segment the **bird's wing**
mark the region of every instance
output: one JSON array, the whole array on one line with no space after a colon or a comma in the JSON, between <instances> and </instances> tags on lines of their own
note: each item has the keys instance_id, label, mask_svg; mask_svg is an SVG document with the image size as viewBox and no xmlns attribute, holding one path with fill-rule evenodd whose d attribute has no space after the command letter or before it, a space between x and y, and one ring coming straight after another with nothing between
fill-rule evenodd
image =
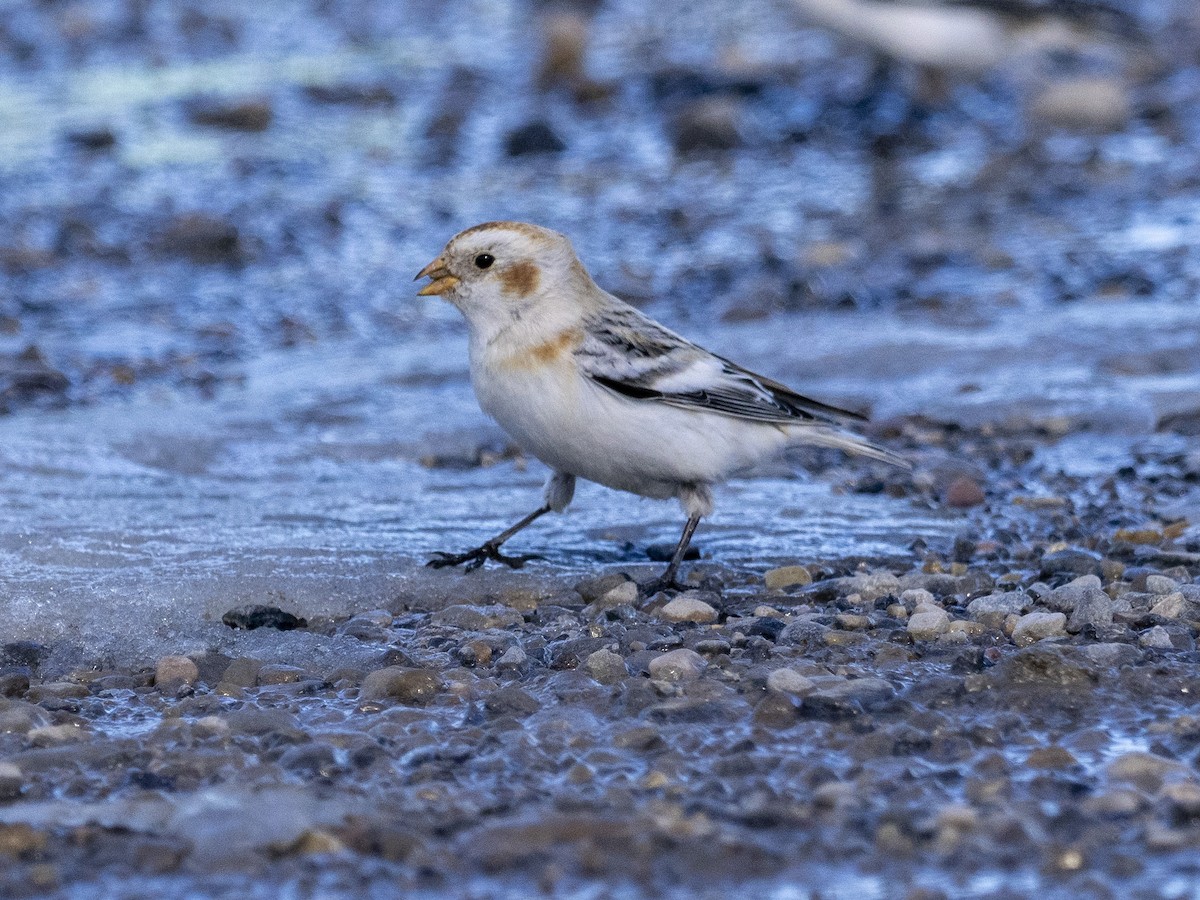
<instances>
[{"instance_id":1,"label":"bird's wing","mask_svg":"<svg viewBox=\"0 0 1200 900\"><path fill-rule=\"evenodd\" d=\"M780 383L754 373L698 347L646 317L630 306L596 312L585 321L585 337L574 356L584 375L613 392L635 400L644 400L771 424L802 423L838 424L840 420L865 418L860 415L801 396Z\"/></svg>"}]
</instances>

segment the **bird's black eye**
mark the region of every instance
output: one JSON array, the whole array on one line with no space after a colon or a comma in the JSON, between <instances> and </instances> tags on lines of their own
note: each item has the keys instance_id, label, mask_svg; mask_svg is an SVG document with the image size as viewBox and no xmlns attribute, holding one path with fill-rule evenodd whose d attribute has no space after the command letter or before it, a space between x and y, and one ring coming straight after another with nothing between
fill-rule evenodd
<instances>
[{"instance_id":1,"label":"bird's black eye","mask_svg":"<svg viewBox=\"0 0 1200 900\"><path fill-rule=\"evenodd\" d=\"M488 269L495 261L494 256L484 253L476 256L473 263L480 269Z\"/></svg>"}]
</instances>

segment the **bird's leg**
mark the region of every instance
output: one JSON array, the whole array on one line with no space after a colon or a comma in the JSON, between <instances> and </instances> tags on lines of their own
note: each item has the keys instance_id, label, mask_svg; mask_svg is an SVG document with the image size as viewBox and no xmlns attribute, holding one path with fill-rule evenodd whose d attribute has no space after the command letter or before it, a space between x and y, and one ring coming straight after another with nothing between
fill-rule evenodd
<instances>
[{"instance_id":1,"label":"bird's leg","mask_svg":"<svg viewBox=\"0 0 1200 900\"><path fill-rule=\"evenodd\" d=\"M550 505L546 504L532 512L510 527L478 547L463 553L455 554L437 551L434 558L426 563L427 567L438 568L455 566L466 563L466 571L471 571L480 567L486 560L491 559L505 564L513 568L520 568L529 560L539 558L536 554L516 556L510 556L500 553L499 548L507 540L545 514L553 510Z\"/></svg>"},{"instance_id":2,"label":"bird's leg","mask_svg":"<svg viewBox=\"0 0 1200 900\"><path fill-rule=\"evenodd\" d=\"M676 581L676 575L701 518L700 514L691 514L684 527L682 534L666 569L660 577L640 587L643 594L648 597L661 591L670 590L684 590L683 586Z\"/></svg>"}]
</instances>

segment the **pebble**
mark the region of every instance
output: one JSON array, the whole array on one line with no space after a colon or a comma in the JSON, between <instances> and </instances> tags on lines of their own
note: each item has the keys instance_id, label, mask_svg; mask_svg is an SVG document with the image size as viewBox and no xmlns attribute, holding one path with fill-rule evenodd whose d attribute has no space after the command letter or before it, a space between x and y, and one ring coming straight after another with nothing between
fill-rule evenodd
<instances>
[{"instance_id":1,"label":"pebble","mask_svg":"<svg viewBox=\"0 0 1200 900\"><path fill-rule=\"evenodd\" d=\"M618 606L635 604L638 599L639 593L637 584L632 581L624 581L606 592L597 601L602 608L613 608Z\"/></svg>"},{"instance_id":2,"label":"pebble","mask_svg":"<svg viewBox=\"0 0 1200 900\"><path fill-rule=\"evenodd\" d=\"M27 698L35 704L46 700L80 699L89 695L87 686L72 682L45 682L47 683L31 685L27 693Z\"/></svg>"},{"instance_id":3,"label":"pebble","mask_svg":"<svg viewBox=\"0 0 1200 900\"><path fill-rule=\"evenodd\" d=\"M263 99L233 100L210 98L201 98L190 103L187 111L189 120L195 124L246 132L261 132L267 130L271 123L273 115L269 102Z\"/></svg>"},{"instance_id":4,"label":"pebble","mask_svg":"<svg viewBox=\"0 0 1200 900\"><path fill-rule=\"evenodd\" d=\"M1174 645L1170 634L1166 629L1161 626L1155 626L1139 634L1138 641L1139 645L1146 648L1155 649L1174 649Z\"/></svg>"},{"instance_id":5,"label":"pebble","mask_svg":"<svg viewBox=\"0 0 1200 900\"><path fill-rule=\"evenodd\" d=\"M1112 625L1115 605L1111 597L1104 590L1090 589L1084 591L1082 596L1075 601L1066 629L1072 633L1077 633L1088 627L1103 628Z\"/></svg>"},{"instance_id":6,"label":"pebble","mask_svg":"<svg viewBox=\"0 0 1200 900\"><path fill-rule=\"evenodd\" d=\"M1088 574L1077 578L1066 584L1049 592L1044 598L1042 602L1052 610L1064 612L1070 612L1079 603L1091 593L1096 592L1103 593L1100 579L1096 574Z\"/></svg>"},{"instance_id":7,"label":"pebble","mask_svg":"<svg viewBox=\"0 0 1200 900\"><path fill-rule=\"evenodd\" d=\"M899 600L907 608L915 608L923 604L932 606L936 606L936 602L934 594L927 590L922 588L911 588L902 591L899 596Z\"/></svg>"},{"instance_id":8,"label":"pebble","mask_svg":"<svg viewBox=\"0 0 1200 900\"><path fill-rule=\"evenodd\" d=\"M415 669L396 666L391 666L370 673L364 680L359 693L360 699L370 701L393 699L410 704L424 704L435 698L444 689L445 684L436 673L421 669Z\"/></svg>"},{"instance_id":9,"label":"pebble","mask_svg":"<svg viewBox=\"0 0 1200 900\"><path fill-rule=\"evenodd\" d=\"M160 658L156 666L154 680L156 685L179 683L191 685L196 683L199 677L199 669L195 662L186 656L176 655L170 655Z\"/></svg>"},{"instance_id":10,"label":"pebble","mask_svg":"<svg viewBox=\"0 0 1200 900\"><path fill-rule=\"evenodd\" d=\"M698 99L687 104L676 117L673 124L673 138L676 152L682 155L730 150L739 146L741 142L739 122L741 110L737 104L729 97L711 96Z\"/></svg>"},{"instance_id":11,"label":"pebble","mask_svg":"<svg viewBox=\"0 0 1200 900\"><path fill-rule=\"evenodd\" d=\"M1007 592L1005 593L995 593L974 599L967 606L967 612L976 621L990 627L1000 627L1009 615L1020 615L1029 599L1028 595L1017 592Z\"/></svg>"},{"instance_id":12,"label":"pebble","mask_svg":"<svg viewBox=\"0 0 1200 900\"><path fill-rule=\"evenodd\" d=\"M949 626L949 617L945 610L926 606L918 607L919 611L912 614L908 621L907 632L915 640L931 640L946 632Z\"/></svg>"},{"instance_id":13,"label":"pebble","mask_svg":"<svg viewBox=\"0 0 1200 900\"><path fill-rule=\"evenodd\" d=\"M537 154L558 153L566 151L566 144L544 120L535 120L510 131L505 138L505 152L511 157Z\"/></svg>"},{"instance_id":14,"label":"pebble","mask_svg":"<svg viewBox=\"0 0 1200 900\"><path fill-rule=\"evenodd\" d=\"M25 779L21 769L16 764L0 760L0 801L11 801L19 797L24 786Z\"/></svg>"},{"instance_id":15,"label":"pebble","mask_svg":"<svg viewBox=\"0 0 1200 900\"><path fill-rule=\"evenodd\" d=\"M693 650L680 648L660 655L650 660L648 667L651 678L664 681L681 681L694 679L700 676L707 664L703 658Z\"/></svg>"},{"instance_id":16,"label":"pebble","mask_svg":"<svg viewBox=\"0 0 1200 900\"><path fill-rule=\"evenodd\" d=\"M161 252L166 255L182 257L199 264L227 263L236 262L241 258L243 251L239 229L232 223L205 213L187 213L180 215L168 222L161 232L156 245ZM253 626L231 626L236 627L257 627Z\"/></svg>"},{"instance_id":17,"label":"pebble","mask_svg":"<svg viewBox=\"0 0 1200 900\"><path fill-rule=\"evenodd\" d=\"M952 481L946 490L944 503L951 508L969 508L983 503L986 498L984 491L980 485L975 479L968 476L959 476Z\"/></svg>"},{"instance_id":18,"label":"pebble","mask_svg":"<svg viewBox=\"0 0 1200 900\"><path fill-rule=\"evenodd\" d=\"M804 714L815 717L832 718L857 714L874 705L893 696L894 690L891 684L881 678L867 677L856 679L839 679L820 682L804 697Z\"/></svg>"},{"instance_id":19,"label":"pebble","mask_svg":"<svg viewBox=\"0 0 1200 900\"><path fill-rule=\"evenodd\" d=\"M614 684L627 677L628 673L624 660L619 654L608 649L600 649L590 654L585 661L584 665L589 674L597 681L603 684Z\"/></svg>"},{"instance_id":20,"label":"pebble","mask_svg":"<svg viewBox=\"0 0 1200 900\"><path fill-rule=\"evenodd\" d=\"M1173 808L1177 812L1185 818L1194 819L1200 816L1200 784L1190 781L1167 784L1162 788L1161 795Z\"/></svg>"},{"instance_id":21,"label":"pebble","mask_svg":"<svg viewBox=\"0 0 1200 900\"><path fill-rule=\"evenodd\" d=\"M257 679L257 685L264 686L297 683L306 677L307 673L303 668L282 664L269 664L262 667L259 671Z\"/></svg>"},{"instance_id":22,"label":"pebble","mask_svg":"<svg viewBox=\"0 0 1200 900\"><path fill-rule=\"evenodd\" d=\"M60 724L58 725L49 725L31 729L25 737L35 746L45 747L60 744L82 742L90 737L89 729L71 724Z\"/></svg>"},{"instance_id":23,"label":"pebble","mask_svg":"<svg viewBox=\"0 0 1200 900\"><path fill-rule=\"evenodd\" d=\"M1150 593L1163 595L1178 591L1180 585L1174 579L1161 575L1148 575L1145 580L1145 590Z\"/></svg>"},{"instance_id":24,"label":"pebble","mask_svg":"<svg viewBox=\"0 0 1200 900\"><path fill-rule=\"evenodd\" d=\"M1150 612L1154 615L1170 619L1182 618L1188 615L1191 610L1191 605L1185 598L1183 593L1178 591L1165 595L1152 606Z\"/></svg>"},{"instance_id":25,"label":"pebble","mask_svg":"<svg viewBox=\"0 0 1200 900\"><path fill-rule=\"evenodd\" d=\"M251 604L234 608L226 612L222 617L222 623L231 628L251 630L263 627L272 628L282 631L307 628L307 620L277 607L258 604Z\"/></svg>"},{"instance_id":26,"label":"pebble","mask_svg":"<svg viewBox=\"0 0 1200 900\"><path fill-rule=\"evenodd\" d=\"M1012 634L1013 641L1020 646L1024 646L1046 639L1065 635L1066 617L1063 613L1032 612L1020 617L1013 629Z\"/></svg>"},{"instance_id":27,"label":"pebble","mask_svg":"<svg viewBox=\"0 0 1200 900\"><path fill-rule=\"evenodd\" d=\"M1046 85L1032 103L1031 111L1034 116L1050 125L1076 129L1095 130L1119 130L1127 124L1132 114L1133 106L1128 85L1125 80L1113 76L1087 75L1060 79Z\"/></svg>"},{"instance_id":28,"label":"pebble","mask_svg":"<svg viewBox=\"0 0 1200 900\"><path fill-rule=\"evenodd\" d=\"M767 686L769 690L801 696L813 690L815 683L792 668L781 668L773 671L767 676Z\"/></svg>"},{"instance_id":29,"label":"pebble","mask_svg":"<svg viewBox=\"0 0 1200 900\"><path fill-rule=\"evenodd\" d=\"M506 650L496 661L495 665L498 670L505 670L512 671L519 670L527 664L528 658L526 652L515 645Z\"/></svg>"},{"instance_id":30,"label":"pebble","mask_svg":"<svg viewBox=\"0 0 1200 900\"><path fill-rule=\"evenodd\" d=\"M503 629L523 624L524 618L521 613L509 607L498 604L477 606L476 605L450 605L432 615L433 623L456 628L467 631L480 631L492 629Z\"/></svg>"},{"instance_id":31,"label":"pebble","mask_svg":"<svg viewBox=\"0 0 1200 900\"><path fill-rule=\"evenodd\" d=\"M716 622L718 618L718 611L711 605L687 592L676 597L663 606L658 615L665 621L678 623L687 622L703 624Z\"/></svg>"},{"instance_id":32,"label":"pebble","mask_svg":"<svg viewBox=\"0 0 1200 900\"><path fill-rule=\"evenodd\" d=\"M893 573L883 571L864 573L845 579L842 589L844 594L857 593L861 596L862 601L869 602L889 595L898 594L900 590L900 581Z\"/></svg>"},{"instance_id":33,"label":"pebble","mask_svg":"<svg viewBox=\"0 0 1200 900\"><path fill-rule=\"evenodd\" d=\"M794 586L806 586L812 584L813 580L812 575L806 567L799 565L794 565L770 569L763 576L765 587L769 590L780 590Z\"/></svg>"}]
</instances>

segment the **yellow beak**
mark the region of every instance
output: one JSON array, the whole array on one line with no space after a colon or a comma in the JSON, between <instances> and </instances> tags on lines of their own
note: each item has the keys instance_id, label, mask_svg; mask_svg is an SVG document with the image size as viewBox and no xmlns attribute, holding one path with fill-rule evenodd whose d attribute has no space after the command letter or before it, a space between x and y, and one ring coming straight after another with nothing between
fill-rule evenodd
<instances>
[{"instance_id":1,"label":"yellow beak","mask_svg":"<svg viewBox=\"0 0 1200 900\"><path fill-rule=\"evenodd\" d=\"M442 295L448 292L458 285L460 279L451 273L442 259L438 256L416 275L414 281L426 277L432 278L430 283L425 285L417 292L418 296Z\"/></svg>"}]
</instances>

